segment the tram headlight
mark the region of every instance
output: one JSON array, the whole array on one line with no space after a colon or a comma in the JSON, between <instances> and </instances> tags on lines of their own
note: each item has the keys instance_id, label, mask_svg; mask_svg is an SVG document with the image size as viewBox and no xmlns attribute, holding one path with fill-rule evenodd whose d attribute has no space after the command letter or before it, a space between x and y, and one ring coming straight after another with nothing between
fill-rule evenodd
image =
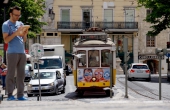
<instances>
[{"instance_id":1,"label":"tram headlight","mask_svg":"<svg viewBox=\"0 0 170 110\"><path fill-rule=\"evenodd\" d=\"M95 82L96 80L96 78L92 78L92 81Z\"/></svg>"}]
</instances>

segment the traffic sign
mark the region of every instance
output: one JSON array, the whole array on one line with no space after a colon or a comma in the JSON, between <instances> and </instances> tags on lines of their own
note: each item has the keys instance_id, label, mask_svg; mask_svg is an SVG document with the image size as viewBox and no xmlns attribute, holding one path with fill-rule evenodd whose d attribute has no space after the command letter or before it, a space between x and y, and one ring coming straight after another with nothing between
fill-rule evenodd
<instances>
[{"instance_id":1,"label":"traffic sign","mask_svg":"<svg viewBox=\"0 0 170 110\"><path fill-rule=\"evenodd\" d=\"M170 57L170 53L167 53L166 56L169 57Z\"/></svg>"},{"instance_id":2,"label":"traffic sign","mask_svg":"<svg viewBox=\"0 0 170 110\"><path fill-rule=\"evenodd\" d=\"M36 44L31 45L30 53L31 57L33 57L35 59L40 59L44 54L44 50L42 45L38 43L34 43Z\"/></svg>"}]
</instances>

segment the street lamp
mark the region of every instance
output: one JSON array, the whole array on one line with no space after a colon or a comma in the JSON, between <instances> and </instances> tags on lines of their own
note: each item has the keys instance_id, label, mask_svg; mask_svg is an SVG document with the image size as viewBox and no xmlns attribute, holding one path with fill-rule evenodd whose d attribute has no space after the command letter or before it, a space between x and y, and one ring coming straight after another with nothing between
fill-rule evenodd
<instances>
[{"instance_id":1,"label":"street lamp","mask_svg":"<svg viewBox=\"0 0 170 110\"><path fill-rule=\"evenodd\" d=\"M49 17L52 19L50 20L54 20L55 16L55 13L53 11L53 6L52 9L49 9Z\"/></svg>"}]
</instances>

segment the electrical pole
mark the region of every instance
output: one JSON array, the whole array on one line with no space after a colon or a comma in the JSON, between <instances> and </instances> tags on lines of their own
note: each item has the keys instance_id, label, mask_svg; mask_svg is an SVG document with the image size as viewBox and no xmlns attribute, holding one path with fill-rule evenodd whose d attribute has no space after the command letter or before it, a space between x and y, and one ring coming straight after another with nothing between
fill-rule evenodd
<instances>
[{"instance_id":1,"label":"electrical pole","mask_svg":"<svg viewBox=\"0 0 170 110\"><path fill-rule=\"evenodd\" d=\"M127 64L128 58L127 60L128 54L128 38L124 38L123 41L123 45L124 59L124 63L125 61L124 65L125 79L125 98L128 98L128 89L127 76Z\"/></svg>"},{"instance_id":2,"label":"electrical pole","mask_svg":"<svg viewBox=\"0 0 170 110\"><path fill-rule=\"evenodd\" d=\"M93 4L93 0L91 0L92 2L92 15L91 13L92 17L93 27L95 27L95 24L93 14L94 14L93 11L93 6L94 8Z\"/></svg>"}]
</instances>

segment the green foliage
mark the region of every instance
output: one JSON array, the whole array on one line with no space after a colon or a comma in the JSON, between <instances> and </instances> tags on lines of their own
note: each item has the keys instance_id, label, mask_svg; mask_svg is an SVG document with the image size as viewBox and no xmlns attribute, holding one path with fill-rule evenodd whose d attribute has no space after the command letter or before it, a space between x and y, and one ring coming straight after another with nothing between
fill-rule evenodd
<instances>
[{"instance_id":1,"label":"green foliage","mask_svg":"<svg viewBox=\"0 0 170 110\"><path fill-rule=\"evenodd\" d=\"M42 26L47 24L44 22L39 22L41 21L37 20L43 16L45 12L44 7L45 9L45 0L8 0L10 1L8 5L7 7L6 5L6 7L8 11L10 7L17 6L21 7L21 16L20 21L22 21L25 25L29 25L31 26L29 30L28 37L31 38L36 37L36 34L40 34L42 30L41 29ZM9 12L5 12L7 13L6 18L10 19L9 18ZM0 21L1 22L2 22L1 18ZM1 9L2 11L4 10L2 9Z\"/></svg>"},{"instance_id":2,"label":"green foliage","mask_svg":"<svg viewBox=\"0 0 170 110\"><path fill-rule=\"evenodd\" d=\"M162 31L168 29L166 28L170 28L170 0L138 0L138 4L140 8L141 7L144 6L145 8L150 9L152 10L151 14L150 14L146 17L145 21L150 23L153 24L149 27L152 28L152 31L148 31L147 35L151 36L155 36L159 34Z\"/></svg>"}]
</instances>

